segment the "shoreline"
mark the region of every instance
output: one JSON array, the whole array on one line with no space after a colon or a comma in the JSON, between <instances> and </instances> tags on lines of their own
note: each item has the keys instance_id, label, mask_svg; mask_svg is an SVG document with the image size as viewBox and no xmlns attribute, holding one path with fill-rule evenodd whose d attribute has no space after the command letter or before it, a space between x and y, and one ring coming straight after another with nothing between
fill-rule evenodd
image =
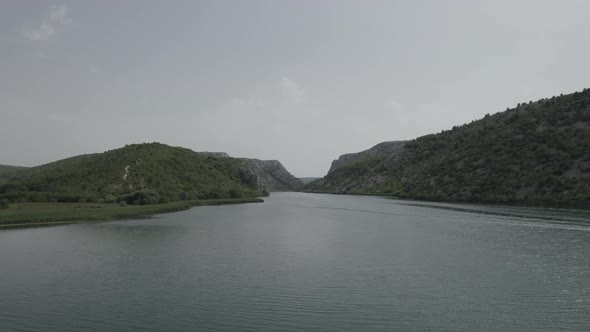
<instances>
[{"instance_id":1,"label":"shoreline","mask_svg":"<svg viewBox=\"0 0 590 332\"><path fill-rule=\"evenodd\" d=\"M6 209L0 210L0 230L15 227L34 227L50 225L99 222L132 219L145 219L150 218L154 215L188 210L194 207L205 206L226 205L265 202L261 197L246 197L245 198L180 201L154 205L131 205L122 207L117 204L91 203L15 203Z\"/></svg>"},{"instance_id":2,"label":"shoreline","mask_svg":"<svg viewBox=\"0 0 590 332\"><path fill-rule=\"evenodd\" d=\"M392 199L422 202L442 203L461 204L474 204L498 206L508 206L531 207L553 208L568 209L590 210L590 202L578 201L470 201L464 200L424 199L412 197L405 197L387 193L343 193L324 191L299 191L303 193L354 196L374 196Z\"/></svg>"}]
</instances>

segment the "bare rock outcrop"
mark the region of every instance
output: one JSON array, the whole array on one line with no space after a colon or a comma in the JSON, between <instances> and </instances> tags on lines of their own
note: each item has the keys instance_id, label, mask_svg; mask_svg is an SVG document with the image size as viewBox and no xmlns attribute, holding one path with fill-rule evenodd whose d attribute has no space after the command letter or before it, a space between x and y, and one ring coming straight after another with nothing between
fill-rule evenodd
<instances>
[{"instance_id":1,"label":"bare rock outcrop","mask_svg":"<svg viewBox=\"0 0 590 332\"><path fill-rule=\"evenodd\" d=\"M304 185L303 181L293 176L278 160L268 160L248 159L244 158L242 159L249 170L257 176L260 185L265 187L270 191L293 191L302 189Z\"/></svg>"}]
</instances>

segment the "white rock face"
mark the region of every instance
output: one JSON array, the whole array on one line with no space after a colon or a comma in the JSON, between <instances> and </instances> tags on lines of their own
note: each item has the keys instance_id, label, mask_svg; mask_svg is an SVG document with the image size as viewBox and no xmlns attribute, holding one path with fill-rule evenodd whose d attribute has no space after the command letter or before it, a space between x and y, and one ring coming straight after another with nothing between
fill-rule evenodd
<instances>
[{"instance_id":1,"label":"white rock face","mask_svg":"<svg viewBox=\"0 0 590 332\"><path fill-rule=\"evenodd\" d=\"M129 174L129 171L130 165L126 165L124 169L123 180L124 181L126 180Z\"/></svg>"},{"instance_id":2,"label":"white rock face","mask_svg":"<svg viewBox=\"0 0 590 332\"><path fill-rule=\"evenodd\" d=\"M293 176L278 160L268 160L248 159L242 158L248 169L252 171L258 177L260 185L265 187L270 191L292 191L301 189L304 185L303 181Z\"/></svg>"},{"instance_id":3,"label":"white rock face","mask_svg":"<svg viewBox=\"0 0 590 332\"><path fill-rule=\"evenodd\" d=\"M390 141L388 142L383 142L376 145L369 149L356 153L352 153L341 155L338 159L333 161L329 170L328 174L334 171L339 168L343 167L352 163L359 160L374 156L385 157L384 162L386 166L392 163L395 159L403 147L406 143L406 141Z\"/></svg>"}]
</instances>

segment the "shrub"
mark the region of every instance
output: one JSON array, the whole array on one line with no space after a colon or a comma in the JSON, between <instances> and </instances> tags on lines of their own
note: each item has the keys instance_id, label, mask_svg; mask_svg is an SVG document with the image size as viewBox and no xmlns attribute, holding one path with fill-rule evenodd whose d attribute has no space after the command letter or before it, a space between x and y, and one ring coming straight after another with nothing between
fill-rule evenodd
<instances>
[{"instance_id":1,"label":"shrub","mask_svg":"<svg viewBox=\"0 0 590 332\"><path fill-rule=\"evenodd\" d=\"M34 202L36 203L41 202L45 202L47 201L46 196L41 193L35 192L28 194L28 199L30 202Z\"/></svg>"},{"instance_id":2,"label":"shrub","mask_svg":"<svg viewBox=\"0 0 590 332\"><path fill-rule=\"evenodd\" d=\"M218 189L215 189L204 193L201 195L199 195L199 199L217 199L224 198L225 196L222 191Z\"/></svg>"},{"instance_id":3,"label":"shrub","mask_svg":"<svg viewBox=\"0 0 590 332\"><path fill-rule=\"evenodd\" d=\"M232 198L241 198L243 195L241 191L235 188L233 188L229 190L229 196Z\"/></svg>"},{"instance_id":4,"label":"shrub","mask_svg":"<svg viewBox=\"0 0 590 332\"><path fill-rule=\"evenodd\" d=\"M142 190L140 191L136 191L127 195L120 197L118 201L124 201L128 204L135 205L144 205L159 204L160 200L159 194L152 190Z\"/></svg>"},{"instance_id":5,"label":"shrub","mask_svg":"<svg viewBox=\"0 0 590 332\"><path fill-rule=\"evenodd\" d=\"M111 194L107 194L104 198L104 203L115 203L117 202L117 198L113 195Z\"/></svg>"},{"instance_id":6,"label":"shrub","mask_svg":"<svg viewBox=\"0 0 590 332\"><path fill-rule=\"evenodd\" d=\"M0 209L5 209L9 208L10 204L10 203L7 199L4 199L0 200Z\"/></svg>"}]
</instances>

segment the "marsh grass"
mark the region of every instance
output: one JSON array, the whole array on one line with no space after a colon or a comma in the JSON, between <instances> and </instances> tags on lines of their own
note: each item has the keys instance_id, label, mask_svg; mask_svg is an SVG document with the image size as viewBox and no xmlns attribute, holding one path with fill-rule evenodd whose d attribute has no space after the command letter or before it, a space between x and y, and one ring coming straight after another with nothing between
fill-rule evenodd
<instances>
[{"instance_id":1,"label":"marsh grass","mask_svg":"<svg viewBox=\"0 0 590 332\"><path fill-rule=\"evenodd\" d=\"M196 206L252 203L264 202L261 198L248 197L244 198L236 198L201 200L181 201L151 205L131 205L123 207L118 204L84 203L17 203L11 204L9 208L0 210L0 226L11 226L31 224L57 223L66 222L100 221L146 217L157 214L186 210Z\"/></svg>"}]
</instances>

